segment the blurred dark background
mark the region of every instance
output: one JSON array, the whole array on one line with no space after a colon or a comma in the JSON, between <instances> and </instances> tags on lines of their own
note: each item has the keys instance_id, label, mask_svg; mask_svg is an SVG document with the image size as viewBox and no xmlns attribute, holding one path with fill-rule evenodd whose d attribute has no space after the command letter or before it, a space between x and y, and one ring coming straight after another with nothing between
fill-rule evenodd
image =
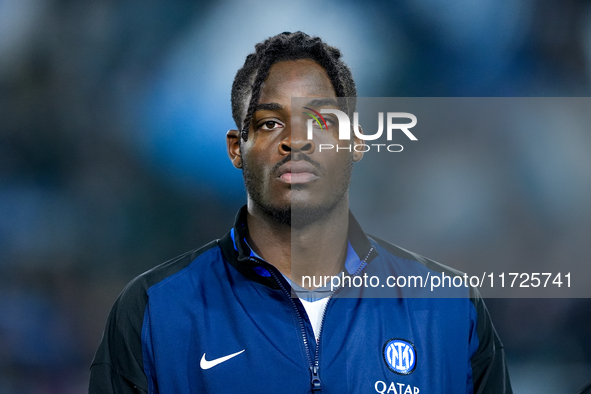
<instances>
[{"instance_id":1,"label":"blurred dark background","mask_svg":"<svg viewBox=\"0 0 591 394\"><path fill-rule=\"evenodd\" d=\"M233 76L256 42L283 31L303 30L341 48L356 78L360 96L456 96L531 97L589 96L591 69L591 4L585 1L502 0L398 1L302 1L290 3L275 1L137 1L0 0L0 393L85 393L90 362L101 336L107 314L118 293L130 279L157 264L222 235L231 227L236 210L246 201L240 172L232 167L225 152L224 132L233 127L229 98ZM495 138L462 137L462 145L431 157L433 161L414 169L386 168L384 173L408 184L420 179L396 203L396 220L388 224L389 240L446 264L497 254L504 264L536 265L569 257L588 265L591 228L591 152L588 132L556 142L548 133L503 136L503 143L514 143L495 172L483 165L464 171L471 158L489 157L495 150ZM493 299L486 301L506 347L515 393L573 393L591 380L591 304L588 299ZM352 206L361 207L381 191L352 189ZM384 230L384 218L366 216L363 222L368 232ZM513 175L511 186L495 187L495 177L508 173ZM371 176L360 162L354 185ZM435 183L440 193L421 192Z\"/></svg>"}]
</instances>

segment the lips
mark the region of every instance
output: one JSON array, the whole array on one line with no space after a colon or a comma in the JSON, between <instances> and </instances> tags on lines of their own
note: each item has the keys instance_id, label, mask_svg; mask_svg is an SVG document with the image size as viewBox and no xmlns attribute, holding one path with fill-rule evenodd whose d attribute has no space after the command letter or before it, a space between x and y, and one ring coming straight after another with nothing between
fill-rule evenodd
<instances>
[{"instance_id":1,"label":"lips","mask_svg":"<svg viewBox=\"0 0 591 394\"><path fill-rule=\"evenodd\" d=\"M296 161L290 160L278 168L278 179L283 182L290 184L296 184L312 182L319 177L319 173L314 165L306 161Z\"/></svg>"}]
</instances>

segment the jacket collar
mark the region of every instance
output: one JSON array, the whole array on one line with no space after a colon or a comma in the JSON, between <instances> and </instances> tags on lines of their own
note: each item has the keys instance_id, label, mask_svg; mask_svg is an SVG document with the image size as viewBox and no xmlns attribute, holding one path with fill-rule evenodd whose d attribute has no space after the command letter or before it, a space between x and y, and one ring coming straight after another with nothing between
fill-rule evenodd
<instances>
[{"instance_id":1,"label":"jacket collar","mask_svg":"<svg viewBox=\"0 0 591 394\"><path fill-rule=\"evenodd\" d=\"M230 232L218 241L223 254L227 261L246 277L257 282L272 288L278 288L278 285L268 271L277 271L273 266L259 259L253 259L251 256L251 250L245 240L247 229L247 208L245 204L237 213L233 230L234 236L233 238ZM352 213L349 210L349 242L360 259L367 263L371 262L378 254Z\"/></svg>"}]
</instances>

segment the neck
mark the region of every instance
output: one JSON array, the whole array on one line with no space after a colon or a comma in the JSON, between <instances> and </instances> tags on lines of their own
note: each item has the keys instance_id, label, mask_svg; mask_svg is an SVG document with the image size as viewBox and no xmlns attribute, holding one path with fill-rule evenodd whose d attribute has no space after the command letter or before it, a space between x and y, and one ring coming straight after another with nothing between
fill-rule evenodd
<instances>
[{"instance_id":1,"label":"neck","mask_svg":"<svg viewBox=\"0 0 591 394\"><path fill-rule=\"evenodd\" d=\"M284 275L299 285L302 285L302 276L308 276L313 277L337 275L343 268L346 257L348 241L348 228L349 220L348 199L346 196L334 209L318 220L312 221L300 227L295 227L285 223L281 223L271 216L263 211L249 199L247 221L249 231L247 235L247 240L254 251L266 261L273 265Z\"/></svg>"}]
</instances>

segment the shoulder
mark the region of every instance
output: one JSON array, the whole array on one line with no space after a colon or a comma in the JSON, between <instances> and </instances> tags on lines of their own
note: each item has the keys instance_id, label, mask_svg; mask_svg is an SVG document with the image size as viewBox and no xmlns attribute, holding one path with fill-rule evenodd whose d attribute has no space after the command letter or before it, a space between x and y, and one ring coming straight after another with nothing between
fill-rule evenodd
<instances>
[{"instance_id":1,"label":"shoulder","mask_svg":"<svg viewBox=\"0 0 591 394\"><path fill-rule=\"evenodd\" d=\"M214 262L221 258L217 239L205 245L182 254L159 265L149 270L134 278L122 291L115 305L114 309L122 309L126 312L133 312L134 305L138 306L142 313L147 301L149 289L160 283L170 280L195 264L211 262Z\"/></svg>"},{"instance_id":2,"label":"shoulder","mask_svg":"<svg viewBox=\"0 0 591 394\"><path fill-rule=\"evenodd\" d=\"M148 299L148 290L153 286L175 275L215 249L217 240L200 248L187 252L156 267L138 276L127 285L116 300L109 315L103 337L92 363L89 392L94 393L109 391L116 392L130 392L148 391L148 384L143 362L142 331Z\"/></svg>"},{"instance_id":3,"label":"shoulder","mask_svg":"<svg viewBox=\"0 0 591 394\"><path fill-rule=\"evenodd\" d=\"M471 302L474 308L471 312L477 312L479 320L486 310L483 299L478 289L466 283L464 278L466 274L459 270L438 262L414 252L408 250L372 235L366 235L376 247L381 255L387 259L395 260L395 265L409 274L415 272L424 274L428 271L431 275L430 284L434 283L438 286L448 282L436 281L433 275L437 275L441 278L446 277L458 277L462 278L462 283L466 285L459 288L466 288L467 292L460 298L468 298ZM443 295L447 294L457 298L456 295L442 291ZM434 294L430 295L437 298Z\"/></svg>"},{"instance_id":4,"label":"shoulder","mask_svg":"<svg viewBox=\"0 0 591 394\"><path fill-rule=\"evenodd\" d=\"M129 282L119 295L112 308L108 319L105 334L112 338L119 338L127 341L129 336L139 339L143 323L144 315L148 301L150 288L176 275L200 259L201 255L207 257L208 251L213 251L217 244L216 240L204 246L193 250L192 250L163 263L138 276Z\"/></svg>"},{"instance_id":5,"label":"shoulder","mask_svg":"<svg viewBox=\"0 0 591 394\"><path fill-rule=\"evenodd\" d=\"M161 264L133 279L122 291L115 302L109 315L101 343L93 361L93 367L101 364L109 366L109 370L140 387L145 387L145 376L143 372L141 338L149 290L153 286L174 276L193 264L198 264L202 256L206 261L215 260L208 255L215 256L216 252L217 240L204 246L190 251ZM220 255L219 248L217 254Z\"/></svg>"},{"instance_id":6,"label":"shoulder","mask_svg":"<svg viewBox=\"0 0 591 394\"><path fill-rule=\"evenodd\" d=\"M400 260L405 260L408 262L415 262L420 264L430 270L452 276L462 276L464 273L448 266L437 262L421 255L402 248L389 242L372 235L367 234L367 236L377 247L379 252L385 252L391 256Z\"/></svg>"}]
</instances>

